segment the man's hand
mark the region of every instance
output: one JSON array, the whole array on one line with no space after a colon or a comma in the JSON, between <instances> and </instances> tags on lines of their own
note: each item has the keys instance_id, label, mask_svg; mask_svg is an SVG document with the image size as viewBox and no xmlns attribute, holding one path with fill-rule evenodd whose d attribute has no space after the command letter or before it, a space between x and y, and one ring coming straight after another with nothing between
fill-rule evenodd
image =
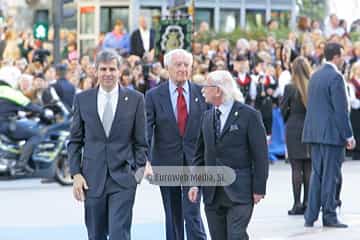
<instances>
[{"instance_id":1,"label":"man's hand","mask_svg":"<svg viewBox=\"0 0 360 240\"><path fill-rule=\"evenodd\" d=\"M192 203L196 203L197 201L198 191L198 187L191 187L188 193L188 197L189 199Z\"/></svg>"},{"instance_id":2,"label":"man's hand","mask_svg":"<svg viewBox=\"0 0 360 240\"><path fill-rule=\"evenodd\" d=\"M264 195L257 194L253 194L253 199L255 204L259 203L261 199L265 198L264 197Z\"/></svg>"},{"instance_id":3,"label":"man's hand","mask_svg":"<svg viewBox=\"0 0 360 240\"><path fill-rule=\"evenodd\" d=\"M85 199L85 195L84 190L88 190L88 187L85 179L81 174L77 174L72 178L74 178L73 185L73 194L76 200L80 201L84 201Z\"/></svg>"},{"instance_id":4,"label":"man's hand","mask_svg":"<svg viewBox=\"0 0 360 240\"><path fill-rule=\"evenodd\" d=\"M271 138L272 140L271 135L267 135L266 138L267 144L270 145L271 143Z\"/></svg>"},{"instance_id":5,"label":"man's hand","mask_svg":"<svg viewBox=\"0 0 360 240\"><path fill-rule=\"evenodd\" d=\"M146 163L144 174L145 179L146 178L150 176L151 177L154 175L151 164L148 160Z\"/></svg>"},{"instance_id":6,"label":"man's hand","mask_svg":"<svg viewBox=\"0 0 360 240\"><path fill-rule=\"evenodd\" d=\"M354 137L351 137L351 138L347 140L347 142L346 149L351 150L355 148L356 146L356 141Z\"/></svg>"}]
</instances>

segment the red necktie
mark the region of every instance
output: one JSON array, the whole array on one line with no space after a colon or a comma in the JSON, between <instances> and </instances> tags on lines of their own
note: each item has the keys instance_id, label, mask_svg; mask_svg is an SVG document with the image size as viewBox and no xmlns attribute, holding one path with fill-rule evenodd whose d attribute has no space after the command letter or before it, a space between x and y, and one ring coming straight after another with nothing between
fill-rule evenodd
<instances>
[{"instance_id":1,"label":"red necktie","mask_svg":"<svg viewBox=\"0 0 360 240\"><path fill-rule=\"evenodd\" d=\"M177 89L178 93L177 104L177 114L178 126L181 137L182 135L183 137L185 132L187 119L188 116L186 103L185 98L183 94L183 89L182 87L178 87Z\"/></svg>"}]
</instances>

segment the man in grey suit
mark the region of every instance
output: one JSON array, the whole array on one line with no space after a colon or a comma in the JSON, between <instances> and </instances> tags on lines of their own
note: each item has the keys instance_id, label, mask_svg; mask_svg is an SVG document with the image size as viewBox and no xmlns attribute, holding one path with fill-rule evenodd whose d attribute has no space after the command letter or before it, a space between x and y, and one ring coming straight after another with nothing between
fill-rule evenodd
<instances>
[{"instance_id":1,"label":"man in grey suit","mask_svg":"<svg viewBox=\"0 0 360 240\"><path fill-rule=\"evenodd\" d=\"M118 239L129 240L133 206L137 184L135 172L145 165L147 147L145 127L145 113L143 96L138 92L121 88L118 83L119 70L122 59L112 50L104 50L96 56L96 71L99 82L99 86L76 95L74 102L74 112L68 149L71 173L74 179L73 193L75 198L80 201L85 201L85 221L88 233L88 238L92 240L114 240Z\"/></svg>"},{"instance_id":2,"label":"man in grey suit","mask_svg":"<svg viewBox=\"0 0 360 240\"><path fill-rule=\"evenodd\" d=\"M180 171L182 167L192 165L196 141L199 131L201 115L206 110L208 105L206 104L202 95L200 87L188 81L191 75L191 68L193 59L191 54L182 49L175 49L165 55L164 62L169 72L170 80L151 90L146 95L146 103L148 142L151 147L149 159L152 166L178 166ZM206 235L200 213L200 203L199 199L192 204L187 197L188 187L178 186L160 186L161 193L166 217L166 240L184 240L184 220L186 225L187 240L202 240L206 239Z\"/></svg>"},{"instance_id":3,"label":"man in grey suit","mask_svg":"<svg viewBox=\"0 0 360 240\"><path fill-rule=\"evenodd\" d=\"M203 114L194 162L194 166L225 166L233 169L236 176L234 182L227 186L206 186L202 187L207 219L212 240L219 240L230 239L245 240L249 239L246 229L251 217L254 205L264 197L266 192L266 183L268 175L268 154L265 130L260 113L251 107L243 103L242 95L230 73L226 71L216 71L209 74L203 89L203 93L207 102L213 104L214 107ZM198 195L198 187L192 187L188 194L190 200L194 201Z\"/></svg>"},{"instance_id":4,"label":"man in grey suit","mask_svg":"<svg viewBox=\"0 0 360 240\"><path fill-rule=\"evenodd\" d=\"M336 43L328 43L325 47L324 55L327 62L317 71L311 77L308 87L308 101L303 133L303 142L311 144L312 172L310 182L308 205L304 216L306 227L312 227L314 223L318 218L320 208L322 208L322 218L323 226L339 228L345 228L348 226L340 222L337 217L335 196L337 181L339 181L342 162L345 156L344 151L345 146L349 149L354 148L356 144L353 135L349 117L349 111L345 83L342 74L338 71L343 63L343 50L342 46Z\"/></svg>"}]
</instances>

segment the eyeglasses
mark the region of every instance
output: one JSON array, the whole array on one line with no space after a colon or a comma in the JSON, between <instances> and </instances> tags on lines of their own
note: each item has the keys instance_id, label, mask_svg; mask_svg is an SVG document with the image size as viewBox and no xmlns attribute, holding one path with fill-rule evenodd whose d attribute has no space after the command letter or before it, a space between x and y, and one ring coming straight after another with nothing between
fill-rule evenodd
<instances>
[{"instance_id":1,"label":"eyeglasses","mask_svg":"<svg viewBox=\"0 0 360 240\"><path fill-rule=\"evenodd\" d=\"M203 86L203 88L210 87L219 87L216 85L208 85L206 84L201 86Z\"/></svg>"}]
</instances>

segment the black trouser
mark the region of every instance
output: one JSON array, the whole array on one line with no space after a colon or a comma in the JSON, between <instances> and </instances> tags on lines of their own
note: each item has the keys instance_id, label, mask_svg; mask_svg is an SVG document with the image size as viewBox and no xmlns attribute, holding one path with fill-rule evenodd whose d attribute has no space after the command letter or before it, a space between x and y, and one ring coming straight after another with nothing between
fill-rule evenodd
<instances>
[{"instance_id":1,"label":"black trouser","mask_svg":"<svg viewBox=\"0 0 360 240\"><path fill-rule=\"evenodd\" d=\"M212 204L205 204L205 211L208 223L210 234L212 240L248 240L247 228L251 218L253 210L253 203L245 204L241 204L231 201L221 186L216 188L215 198Z\"/></svg>"},{"instance_id":2,"label":"black trouser","mask_svg":"<svg viewBox=\"0 0 360 240\"><path fill-rule=\"evenodd\" d=\"M1 123L2 127L1 126L2 132L2 133L9 137L10 138L16 140L16 141L25 140L26 142L22 149L21 155L17 163L17 166L22 167L26 166L30 158L35 147L41 140L40 134L40 130L39 129L31 128L27 122L25 121L16 121L13 126L12 126L10 122L5 122Z\"/></svg>"},{"instance_id":3,"label":"black trouser","mask_svg":"<svg viewBox=\"0 0 360 240\"><path fill-rule=\"evenodd\" d=\"M338 221L336 211L336 190L340 175L342 162L344 158L344 147L324 144L311 144L312 171L311 175L308 206L304 215L306 222L311 223L315 222L318 218L321 207L322 209L322 215L323 223L326 224L336 223Z\"/></svg>"},{"instance_id":4,"label":"black trouser","mask_svg":"<svg viewBox=\"0 0 360 240\"><path fill-rule=\"evenodd\" d=\"M160 189L162 197L165 212L166 232L166 240L184 240L184 223L185 221L186 237L187 240L206 240L206 235L200 211L200 201L201 195L199 194L197 203L190 202L188 195L189 187L177 186L160 186Z\"/></svg>"},{"instance_id":5,"label":"black trouser","mask_svg":"<svg viewBox=\"0 0 360 240\"><path fill-rule=\"evenodd\" d=\"M133 213L133 209L136 192L136 187L123 187L113 180L110 175L108 175L104 191L105 192L98 197L90 197L86 196L84 207L85 207L85 222L87 229L89 240L131 240L131 226Z\"/></svg>"}]
</instances>

